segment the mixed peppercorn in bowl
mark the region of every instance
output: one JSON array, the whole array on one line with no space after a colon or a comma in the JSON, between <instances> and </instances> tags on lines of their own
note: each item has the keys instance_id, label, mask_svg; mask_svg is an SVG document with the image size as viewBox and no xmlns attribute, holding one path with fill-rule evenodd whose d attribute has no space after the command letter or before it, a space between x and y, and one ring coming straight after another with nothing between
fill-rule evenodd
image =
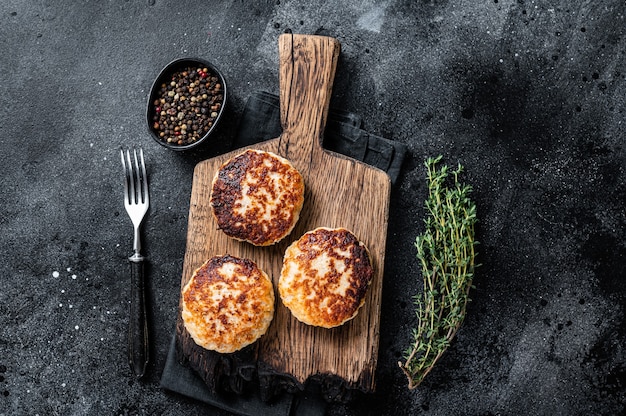
<instances>
[{"instance_id":1,"label":"mixed peppercorn in bowl","mask_svg":"<svg viewBox=\"0 0 626 416\"><path fill-rule=\"evenodd\" d=\"M174 150L187 150L197 146L208 138L214 130L223 113L226 101L226 84L222 75L210 62L197 58L180 58L169 63L159 74L152 87L148 101L147 118L148 126L152 136L159 144Z\"/></svg>"}]
</instances>

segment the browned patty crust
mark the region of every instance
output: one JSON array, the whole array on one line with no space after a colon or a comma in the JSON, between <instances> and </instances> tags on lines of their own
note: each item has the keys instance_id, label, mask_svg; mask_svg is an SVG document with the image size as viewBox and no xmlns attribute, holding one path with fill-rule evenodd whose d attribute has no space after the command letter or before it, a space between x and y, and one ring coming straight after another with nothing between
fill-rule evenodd
<instances>
[{"instance_id":1,"label":"browned patty crust","mask_svg":"<svg viewBox=\"0 0 626 416\"><path fill-rule=\"evenodd\" d=\"M219 228L228 236L260 246L271 245L281 240L290 233L298 220L304 200L304 181L301 174L288 160L270 152L249 149L225 162L216 173L213 182L210 202Z\"/></svg>"},{"instance_id":2,"label":"browned patty crust","mask_svg":"<svg viewBox=\"0 0 626 416\"><path fill-rule=\"evenodd\" d=\"M290 245L286 251L278 287L282 301L297 319L307 324L328 328L336 327L355 317L364 302L367 291L373 277L373 270L366 246L358 240L354 234L343 228L332 229L328 228L318 228L307 233Z\"/></svg>"},{"instance_id":3,"label":"browned patty crust","mask_svg":"<svg viewBox=\"0 0 626 416\"><path fill-rule=\"evenodd\" d=\"M183 303L181 314L187 331L198 345L204 348L222 353L231 353L253 343L266 332L273 318L274 310L274 294L272 282L267 275L251 260L226 255L212 257L196 270L182 291Z\"/></svg>"}]
</instances>

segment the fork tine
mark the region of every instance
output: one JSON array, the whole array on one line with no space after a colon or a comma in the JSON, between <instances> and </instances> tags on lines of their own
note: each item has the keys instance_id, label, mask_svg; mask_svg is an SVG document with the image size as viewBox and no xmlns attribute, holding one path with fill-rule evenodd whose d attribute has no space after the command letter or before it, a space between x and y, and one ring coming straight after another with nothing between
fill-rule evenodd
<instances>
[{"instance_id":1,"label":"fork tine","mask_svg":"<svg viewBox=\"0 0 626 416\"><path fill-rule=\"evenodd\" d=\"M134 177L136 194L135 195L135 203L139 204L143 202L141 183L142 180L140 176L139 164L138 163L137 150L133 149L134 164L134 168L135 178Z\"/></svg>"},{"instance_id":2,"label":"fork tine","mask_svg":"<svg viewBox=\"0 0 626 416\"><path fill-rule=\"evenodd\" d=\"M130 191L129 192L129 203L134 205L137 201L135 190L135 181L133 175L133 167L129 150L127 150L126 153L127 162L128 166L128 175Z\"/></svg>"},{"instance_id":3,"label":"fork tine","mask_svg":"<svg viewBox=\"0 0 626 416\"><path fill-rule=\"evenodd\" d=\"M129 172L125 158L124 151L120 148L121 160L124 172L124 200L126 204L130 203L129 184Z\"/></svg>"},{"instance_id":4,"label":"fork tine","mask_svg":"<svg viewBox=\"0 0 626 416\"><path fill-rule=\"evenodd\" d=\"M139 147L139 152L134 148L131 156L130 149L126 150L120 149L122 165L124 170L125 178L124 183L125 203L130 205L149 204L148 182L145 164L143 149Z\"/></svg>"},{"instance_id":5,"label":"fork tine","mask_svg":"<svg viewBox=\"0 0 626 416\"><path fill-rule=\"evenodd\" d=\"M143 199L144 203L149 203L148 181L145 165L144 158L143 150L141 147L139 150L140 152L141 170L143 178Z\"/></svg>"}]
</instances>

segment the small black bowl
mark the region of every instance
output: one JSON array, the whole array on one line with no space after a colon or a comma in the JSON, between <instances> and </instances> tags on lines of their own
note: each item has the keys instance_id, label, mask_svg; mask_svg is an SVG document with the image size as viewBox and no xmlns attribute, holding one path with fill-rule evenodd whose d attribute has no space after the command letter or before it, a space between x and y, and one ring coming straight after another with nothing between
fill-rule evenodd
<instances>
[{"instance_id":1,"label":"small black bowl","mask_svg":"<svg viewBox=\"0 0 626 416\"><path fill-rule=\"evenodd\" d=\"M227 91L225 79L221 73L214 65L207 61L199 58L180 58L171 62L162 69L152 86L147 104L147 114L146 118L149 132L155 141L166 148L177 151L182 151L194 148L207 141L214 132L224 112L227 100ZM178 76L188 68L201 68L200 72L187 77L187 82L191 78L197 78L196 82L203 81L201 86L196 93L184 90L177 94L173 87L170 90L169 85L173 79L183 79ZM204 81L213 77L217 79L210 83L213 87L205 89ZM157 109L167 114L164 121L157 113ZM162 99L166 100L166 105L154 103ZM172 125L178 125L178 132L172 132ZM161 88L164 84L168 87L166 92ZM166 123L170 124L170 128L162 128ZM183 132L182 124L187 124ZM215 84L220 84L217 90Z\"/></svg>"}]
</instances>

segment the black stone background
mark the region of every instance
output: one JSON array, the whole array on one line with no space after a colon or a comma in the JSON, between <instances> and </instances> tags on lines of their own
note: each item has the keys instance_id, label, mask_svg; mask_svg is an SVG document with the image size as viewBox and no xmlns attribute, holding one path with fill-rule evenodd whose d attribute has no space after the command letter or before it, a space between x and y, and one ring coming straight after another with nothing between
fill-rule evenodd
<instances>
[{"instance_id":1,"label":"black stone background","mask_svg":"<svg viewBox=\"0 0 626 416\"><path fill-rule=\"evenodd\" d=\"M40 1L10 0L0 2L0 161L2 182L0 197L0 415L173 415L226 413L159 388L159 379L175 324L193 166L229 147L247 96L258 90L277 92L277 36L287 30L336 36L343 46L331 106L363 115L365 130L407 144L409 151L399 182L393 189L388 236L376 395L361 397L351 406L332 406L330 415L625 415L626 400L625 237L626 159L624 145L626 89L626 4L622 1L511 0L267 1ZM473 186L479 214L480 263L465 324L446 354L418 390L408 391L397 364L415 320L410 297L422 289L413 241L423 229L425 186L424 158L441 153L450 165L465 164L465 180ZM230 104L217 144L184 155L160 147L148 136L144 118L147 93L161 67L181 56L199 56L214 62L228 78ZM143 146L149 166L152 206L144 228L145 253L149 258L149 295L152 317L153 360L145 383L132 380L126 359L128 268L132 231L122 203L120 146Z\"/></svg>"}]
</instances>

